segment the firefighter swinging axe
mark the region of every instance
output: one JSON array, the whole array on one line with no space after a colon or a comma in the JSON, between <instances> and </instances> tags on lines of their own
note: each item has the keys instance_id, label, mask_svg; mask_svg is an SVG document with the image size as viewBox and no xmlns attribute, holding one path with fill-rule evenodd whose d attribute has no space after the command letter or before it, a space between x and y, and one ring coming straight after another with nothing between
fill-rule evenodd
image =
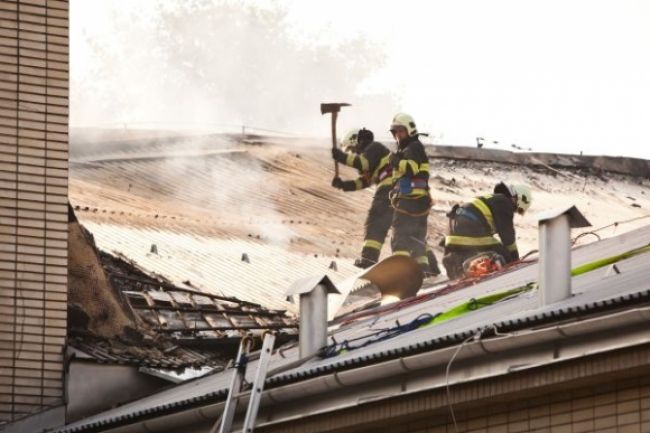
<instances>
[{"instance_id":1,"label":"firefighter swinging axe","mask_svg":"<svg viewBox=\"0 0 650 433\"><path fill-rule=\"evenodd\" d=\"M337 147L336 128L336 123L339 111L340 111L341 107L350 106L350 103L321 103L320 108L321 114L331 113L331 122L332 144L333 149ZM335 161L335 177L339 176L338 162Z\"/></svg>"}]
</instances>

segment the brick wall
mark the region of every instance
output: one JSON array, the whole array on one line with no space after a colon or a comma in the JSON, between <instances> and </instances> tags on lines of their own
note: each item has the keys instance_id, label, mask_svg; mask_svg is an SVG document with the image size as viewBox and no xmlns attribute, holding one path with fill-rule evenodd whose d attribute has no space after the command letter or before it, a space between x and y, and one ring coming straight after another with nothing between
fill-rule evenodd
<instances>
[{"instance_id":1,"label":"brick wall","mask_svg":"<svg viewBox=\"0 0 650 433\"><path fill-rule=\"evenodd\" d=\"M458 423L458 433L526 432L547 433L594 431L599 432L650 432L650 344L641 344L609 352L586 356L494 377L451 385L449 397L444 386L379 400L376 388L362 389L357 395L373 400L344 407L335 411L311 414L278 423L285 403L261 408L259 419L273 422L255 429L260 432L305 433L323 432L338 433L390 432L395 433L428 433L455 432L448 405L449 399L453 402ZM314 407L318 410L333 403L336 408L337 394L346 391L336 390L301 401L306 408ZM379 391L391 389L390 380L403 384L401 376L386 376ZM410 383L417 383L416 371L411 373ZM459 362L457 369L464 366Z\"/></svg>"},{"instance_id":2,"label":"brick wall","mask_svg":"<svg viewBox=\"0 0 650 433\"><path fill-rule=\"evenodd\" d=\"M42 0L2 1L0 5L0 423L17 419L26 414L61 403L63 397L62 374L62 353L66 331L67 268L68 98L68 1Z\"/></svg>"},{"instance_id":3,"label":"brick wall","mask_svg":"<svg viewBox=\"0 0 650 433\"><path fill-rule=\"evenodd\" d=\"M457 411L457 421L458 432L467 433L516 433L523 432L546 433L579 433L584 432L617 433L633 433L650 432L650 378L642 378L631 381L617 382L599 386L563 391L532 398L525 398L515 402L497 404ZM410 423L400 427L394 427L389 431L415 433L455 433L454 425L450 423L448 413Z\"/></svg>"}]
</instances>

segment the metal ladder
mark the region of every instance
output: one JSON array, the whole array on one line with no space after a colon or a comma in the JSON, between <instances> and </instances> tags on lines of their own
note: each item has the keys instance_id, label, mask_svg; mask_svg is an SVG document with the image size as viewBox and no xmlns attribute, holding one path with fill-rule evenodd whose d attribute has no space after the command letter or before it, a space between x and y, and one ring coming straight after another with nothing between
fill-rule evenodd
<instances>
[{"instance_id":1,"label":"metal ladder","mask_svg":"<svg viewBox=\"0 0 650 433\"><path fill-rule=\"evenodd\" d=\"M252 340L248 337L244 337L240 343L236 360L234 366L234 372L231 381L228 395L223 412L221 417L214 426L210 433L232 433L232 426L234 419L238 401L244 391L245 377ZM259 409L262 394L266 378L270 359L275 341L275 334L271 333L266 333L264 337L263 343L255 375L250 392L249 402L242 430L245 433L252 433Z\"/></svg>"}]
</instances>

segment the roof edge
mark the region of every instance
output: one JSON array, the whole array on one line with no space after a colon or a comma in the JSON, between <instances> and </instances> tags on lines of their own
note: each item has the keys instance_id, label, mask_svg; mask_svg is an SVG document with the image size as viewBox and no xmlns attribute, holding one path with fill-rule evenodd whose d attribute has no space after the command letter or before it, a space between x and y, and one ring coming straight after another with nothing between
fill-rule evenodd
<instances>
[{"instance_id":1,"label":"roof edge","mask_svg":"<svg viewBox=\"0 0 650 433\"><path fill-rule=\"evenodd\" d=\"M347 377L354 377L346 386L340 379L335 381L339 387L362 384L370 380L375 376L367 374L369 370L359 371L365 368L379 371L379 378L384 378L386 365L402 363L401 369L407 372L413 371L404 367L405 358L412 359L426 357L432 358L439 366L441 362L447 362L457 347L457 343L465 341L492 326L499 326L496 324L483 328L455 335L456 341L452 342L448 339L441 339L451 343L434 351L430 350L431 341L418 344L418 349L424 349L411 354L403 350L395 356L388 358L374 358L371 363L357 364L346 361L340 369L327 368L315 369L312 375L306 374L294 376L292 381L284 382L280 380L283 376L268 379L264 396L266 400L281 401L305 397L296 392L296 385L303 394L307 389L316 394L319 390L316 384L323 390L331 390L333 381L326 379L334 373L340 378L349 370ZM568 335L581 335L594 334L601 338L604 334L598 330L609 328L612 323L618 326L629 326L650 321L650 306L643 307L588 319L583 321L560 324L546 328L524 332L488 340L474 341L475 349L489 341L510 341L507 350L515 349L519 343L523 343L521 347L529 347L542 343L549 343L545 337L538 341L530 336L538 336L549 332L554 333L555 338L564 338ZM166 414L183 412L188 409L200 408L210 403L217 403L227 396L228 389L222 389L208 394L181 401L155 407L106 420L98 421L76 427L57 430L56 433L75 433L97 431L101 428L112 426L118 427L140 422ZM591 355L650 342L650 336L647 336L648 341L634 340L635 344L616 347L608 347L604 350L589 352ZM488 353L485 347L471 351L469 356L465 355L458 359L467 359ZM530 366L535 367L574 358L558 359ZM314 386L305 386L306 379L312 381ZM491 353L501 352L506 349L502 346ZM486 332L485 338L494 337L497 335ZM488 378L492 376L470 378L474 380ZM650 299L650 289L643 293ZM589 326L600 321L600 327ZM532 324L527 321L526 330ZM561 317L554 316L555 322ZM574 332L566 331L573 327ZM282 393L284 397L277 394Z\"/></svg>"}]
</instances>

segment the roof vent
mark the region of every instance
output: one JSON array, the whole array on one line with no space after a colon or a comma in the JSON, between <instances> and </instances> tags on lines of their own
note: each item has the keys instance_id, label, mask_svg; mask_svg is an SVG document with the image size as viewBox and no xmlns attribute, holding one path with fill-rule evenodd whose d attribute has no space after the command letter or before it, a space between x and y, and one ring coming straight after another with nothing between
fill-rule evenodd
<instances>
[{"instance_id":1,"label":"roof vent","mask_svg":"<svg viewBox=\"0 0 650 433\"><path fill-rule=\"evenodd\" d=\"M306 278L296 281L289 289L286 294L288 297L299 295L299 354L300 358L308 357L317 353L319 350L327 345L327 312L328 308L327 295L333 293L340 293L327 275Z\"/></svg>"},{"instance_id":2,"label":"roof vent","mask_svg":"<svg viewBox=\"0 0 650 433\"><path fill-rule=\"evenodd\" d=\"M549 305L567 298L571 295L571 240L570 229L592 226L581 212L574 206L560 208L545 212L538 216L539 232L539 293L541 306Z\"/></svg>"}]
</instances>

